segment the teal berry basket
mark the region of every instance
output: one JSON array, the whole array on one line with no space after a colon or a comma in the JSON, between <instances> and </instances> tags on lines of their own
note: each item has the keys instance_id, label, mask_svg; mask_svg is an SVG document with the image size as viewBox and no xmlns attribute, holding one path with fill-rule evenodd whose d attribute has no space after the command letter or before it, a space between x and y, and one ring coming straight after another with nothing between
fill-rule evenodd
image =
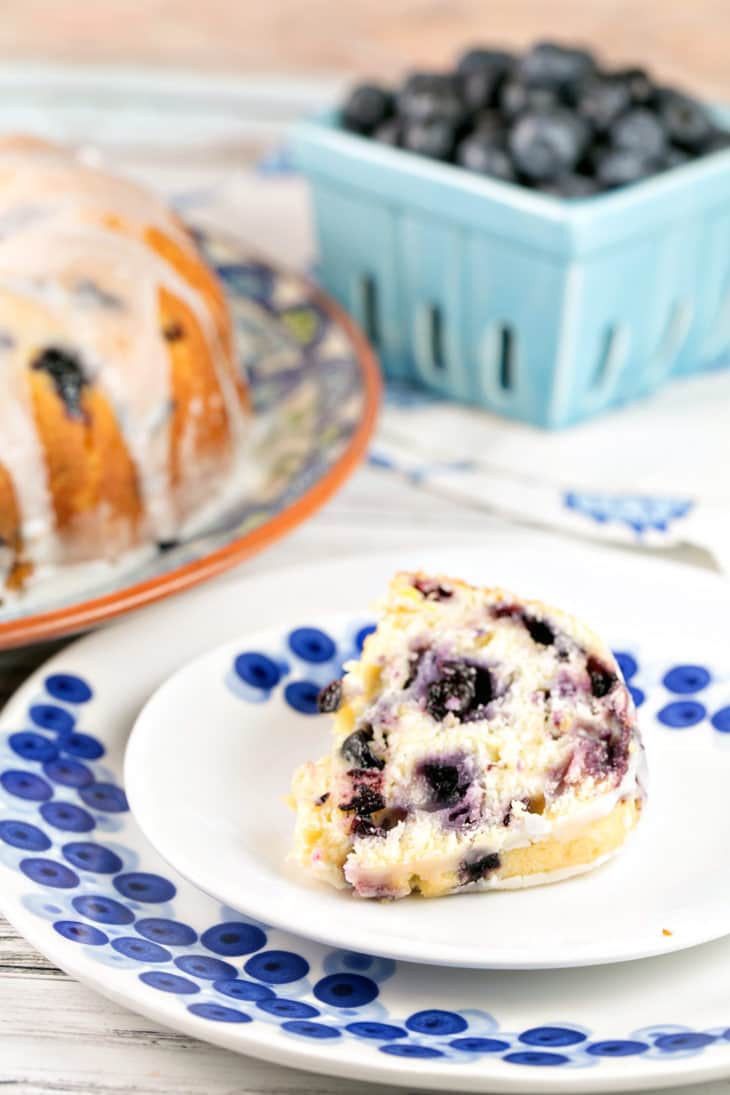
<instances>
[{"instance_id":1,"label":"teal berry basket","mask_svg":"<svg viewBox=\"0 0 730 1095\"><path fill-rule=\"evenodd\" d=\"M377 350L387 377L424 383L442 395L543 427L562 428L654 391L667 380L724 364L730 353L730 150L721 151L614 192L584 199L567 200L492 180L345 132L332 112L297 126L293 143L295 159L311 183L319 247L319 275L324 286L359 321Z\"/></svg>"}]
</instances>

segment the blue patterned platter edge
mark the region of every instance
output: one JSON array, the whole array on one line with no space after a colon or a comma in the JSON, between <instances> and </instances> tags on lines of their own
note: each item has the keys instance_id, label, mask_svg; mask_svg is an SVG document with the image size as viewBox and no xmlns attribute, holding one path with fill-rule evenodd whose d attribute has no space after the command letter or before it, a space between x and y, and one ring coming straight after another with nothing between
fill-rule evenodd
<instances>
[{"instance_id":1,"label":"blue patterned platter edge","mask_svg":"<svg viewBox=\"0 0 730 1095\"><path fill-rule=\"evenodd\" d=\"M133 716L152 690L143 670L124 679L107 662L95 673L94 642L119 651L120 666L139 640L135 620L116 630L115 647L109 647L109 634L88 638L57 657L22 689L0 719L0 901L4 911L38 947L70 972L122 1003L189 1033L239 1051L323 1071L443 1088L516 1091L541 1090L623 1089L621 1085L654 1086L674 1069L677 1083L703 1060L703 1075L717 1075L730 1069L730 1014L708 1024L686 1022L688 1007L671 998L677 977L695 977L686 954L592 971L560 971L542 974L441 970L319 945L258 923L216 902L171 871L144 838L128 808L123 783L123 749ZM720 751L730 742L730 688L728 674L692 659L646 669L640 649L622 648L618 659L638 705L651 700L659 732L699 735ZM235 663L244 700L263 702L277 689L304 720L312 713L322 644L337 658L346 658L361 642L367 626L362 616L354 617L346 650L311 619L294 620L282 632L282 645L296 646L297 680L284 665L255 684L246 656ZM641 1023L622 1019L621 997L649 981L648 1001L667 1000L657 1015L641 1006ZM730 948L723 942L701 947L705 963L730 963ZM607 1006L586 1003L604 992Z\"/></svg>"}]
</instances>

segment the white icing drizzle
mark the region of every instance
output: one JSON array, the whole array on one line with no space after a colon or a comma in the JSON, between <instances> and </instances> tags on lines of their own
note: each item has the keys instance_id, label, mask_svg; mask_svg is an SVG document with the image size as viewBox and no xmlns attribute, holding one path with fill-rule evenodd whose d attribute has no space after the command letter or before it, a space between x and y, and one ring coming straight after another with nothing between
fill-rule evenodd
<instances>
[{"instance_id":1,"label":"white icing drizzle","mask_svg":"<svg viewBox=\"0 0 730 1095\"><path fill-rule=\"evenodd\" d=\"M77 351L87 376L111 403L136 470L146 520L146 535L157 540L173 539L201 493L192 452L193 429L182 440L182 461L191 494L173 497L169 481L171 386L169 349L160 330L158 295L161 287L184 302L194 315L209 346L234 444L239 443L244 431L243 414L211 313L203 296L143 240L146 229L157 228L187 251L192 250L188 237L162 201L132 183L85 166L64 149L34 144L20 147L0 144L0 332L15 343L0 350L0 461L10 473L22 518L25 555L37 565L64 560L64 545L54 533L54 520L42 450L37 436L26 381L28 364L38 349L53 345ZM116 217L123 230L103 220Z\"/></svg>"}]
</instances>

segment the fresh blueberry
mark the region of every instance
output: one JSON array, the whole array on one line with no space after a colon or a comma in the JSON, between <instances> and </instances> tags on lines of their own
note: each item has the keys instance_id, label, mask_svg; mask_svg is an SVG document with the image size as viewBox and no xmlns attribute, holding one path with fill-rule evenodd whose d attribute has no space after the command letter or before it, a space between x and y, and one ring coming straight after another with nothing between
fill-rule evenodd
<instances>
[{"instance_id":1,"label":"fresh blueberry","mask_svg":"<svg viewBox=\"0 0 730 1095\"><path fill-rule=\"evenodd\" d=\"M353 732L346 738L341 747L341 753L343 757L353 768L362 769L375 769L382 770L385 765L384 760L374 755L371 749L374 733L370 725Z\"/></svg>"},{"instance_id":2,"label":"fresh blueberry","mask_svg":"<svg viewBox=\"0 0 730 1095\"><path fill-rule=\"evenodd\" d=\"M499 98L500 92L507 76L507 70L498 67L492 68L486 66L474 68L461 74L461 92L464 105L470 113L476 112L497 105Z\"/></svg>"},{"instance_id":3,"label":"fresh blueberry","mask_svg":"<svg viewBox=\"0 0 730 1095\"><path fill-rule=\"evenodd\" d=\"M342 698L342 680L339 678L334 680L320 690L317 699L317 705L320 713L334 713L339 709Z\"/></svg>"},{"instance_id":4,"label":"fresh blueberry","mask_svg":"<svg viewBox=\"0 0 730 1095\"><path fill-rule=\"evenodd\" d=\"M461 89L463 101L470 111L478 111L484 108L496 105L500 88L509 74L513 61L512 55L500 50L472 49L462 56L456 69L461 79Z\"/></svg>"},{"instance_id":5,"label":"fresh blueberry","mask_svg":"<svg viewBox=\"0 0 730 1095\"><path fill-rule=\"evenodd\" d=\"M495 144L503 144L506 139L507 130L505 120L498 109L484 109L475 114L472 120L468 137L476 136L490 139Z\"/></svg>"},{"instance_id":6,"label":"fresh blueberry","mask_svg":"<svg viewBox=\"0 0 730 1095\"><path fill-rule=\"evenodd\" d=\"M342 124L348 130L362 134L370 134L392 114L393 106L393 97L389 92L373 84L363 84L354 88L350 93L342 109Z\"/></svg>"},{"instance_id":7,"label":"fresh blueberry","mask_svg":"<svg viewBox=\"0 0 730 1095\"><path fill-rule=\"evenodd\" d=\"M691 152L701 153L713 134L714 128L708 112L701 103L685 95L675 91L662 89L658 95L658 111L671 141L677 145Z\"/></svg>"},{"instance_id":8,"label":"fresh blueberry","mask_svg":"<svg viewBox=\"0 0 730 1095\"><path fill-rule=\"evenodd\" d=\"M692 156L686 151L671 144L657 161L657 166L659 170L666 170L681 166L691 161Z\"/></svg>"},{"instance_id":9,"label":"fresh blueberry","mask_svg":"<svg viewBox=\"0 0 730 1095\"><path fill-rule=\"evenodd\" d=\"M476 133L462 141L457 149L456 157L457 163L471 171L480 174L511 182L515 180L516 176L511 160L505 149L494 142L489 136Z\"/></svg>"},{"instance_id":10,"label":"fresh blueberry","mask_svg":"<svg viewBox=\"0 0 730 1095\"><path fill-rule=\"evenodd\" d=\"M543 620L526 615L524 615L524 623L526 628L534 642L539 645L548 646L552 645L555 639L555 634L552 628Z\"/></svg>"},{"instance_id":11,"label":"fresh blueberry","mask_svg":"<svg viewBox=\"0 0 730 1095\"><path fill-rule=\"evenodd\" d=\"M474 47L464 52L460 57L457 63L456 70L462 76L471 72L489 70L505 75L513 66L515 59L513 54L505 50Z\"/></svg>"},{"instance_id":12,"label":"fresh blueberry","mask_svg":"<svg viewBox=\"0 0 730 1095\"><path fill-rule=\"evenodd\" d=\"M617 675L597 659L593 657L589 657L587 663L587 671L590 679L592 695L597 698L602 698L607 695L618 681Z\"/></svg>"},{"instance_id":13,"label":"fresh blueberry","mask_svg":"<svg viewBox=\"0 0 730 1095\"><path fill-rule=\"evenodd\" d=\"M595 132L601 134L606 133L621 114L628 110L632 103L630 89L626 81L610 77L593 76L584 82L579 89L577 99L577 110Z\"/></svg>"},{"instance_id":14,"label":"fresh blueberry","mask_svg":"<svg viewBox=\"0 0 730 1095\"><path fill-rule=\"evenodd\" d=\"M553 182L541 185L540 190L558 197L572 199L590 197L597 193L599 189L597 182L589 176L575 173L568 173Z\"/></svg>"},{"instance_id":15,"label":"fresh blueberry","mask_svg":"<svg viewBox=\"0 0 730 1095\"><path fill-rule=\"evenodd\" d=\"M78 356L72 351L56 347L48 347L37 355L30 365L33 370L46 372L51 379L59 397L63 402L70 416L78 418L83 417L81 402L83 391L88 382Z\"/></svg>"},{"instance_id":16,"label":"fresh blueberry","mask_svg":"<svg viewBox=\"0 0 730 1095\"><path fill-rule=\"evenodd\" d=\"M398 96L397 105L399 114L410 123L442 122L453 128L462 124L467 113L462 98L459 78L447 74L433 73L416 73L407 78Z\"/></svg>"},{"instance_id":17,"label":"fresh blueberry","mask_svg":"<svg viewBox=\"0 0 730 1095\"><path fill-rule=\"evenodd\" d=\"M520 172L529 179L537 182L554 180L574 168L587 144L589 133L585 122L575 114L564 109L527 113L520 118L510 132L509 145L515 165Z\"/></svg>"},{"instance_id":18,"label":"fresh blueberry","mask_svg":"<svg viewBox=\"0 0 730 1095\"><path fill-rule=\"evenodd\" d=\"M385 808L385 802L382 795L365 784L356 789L349 803L340 804L339 809L346 813L354 813L360 817L367 817Z\"/></svg>"},{"instance_id":19,"label":"fresh blueberry","mask_svg":"<svg viewBox=\"0 0 730 1095\"><path fill-rule=\"evenodd\" d=\"M634 67L613 71L610 75L612 79L622 82L627 86L632 104L638 106L650 105L655 95L655 88L650 78L643 69Z\"/></svg>"},{"instance_id":20,"label":"fresh blueberry","mask_svg":"<svg viewBox=\"0 0 730 1095\"><path fill-rule=\"evenodd\" d=\"M469 715L478 712L493 699L493 687L491 677L487 669L461 662L444 662L440 667L440 677L429 686L426 701L426 709L436 721L442 721L450 712L462 720Z\"/></svg>"},{"instance_id":21,"label":"fresh blueberry","mask_svg":"<svg viewBox=\"0 0 730 1095\"><path fill-rule=\"evenodd\" d=\"M637 107L627 112L616 120L610 128L610 139L615 148L640 153L644 156L651 158L659 156L663 153L668 143L667 130L661 119L649 109Z\"/></svg>"},{"instance_id":22,"label":"fresh blueberry","mask_svg":"<svg viewBox=\"0 0 730 1095\"><path fill-rule=\"evenodd\" d=\"M597 156L596 169L596 179L603 188L610 189L637 182L650 176L656 172L656 161L639 151L626 149L614 149L608 150Z\"/></svg>"},{"instance_id":23,"label":"fresh blueberry","mask_svg":"<svg viewBox=\"0 0 730 1095\"><path fill-rule=\"evenodd\" d=\"M533 46L523 57L518 65L518 73L523 82L531 86L543 87L564 90L575 85L596 71L595 60L590 52L549 42L541 42Z\"/></svg>"},{"instance_id":24,"label":"fresh blueberry","mask_svg":"<svg viewBox=\"0 0 730 1095\"><path fill-rule=\"evenodd\" d=\"M396 147L400 145L402 137L402 125L399 119L395 118L390 118L379 125L373 132L372 137L378 142Z\"/></svg>"},{"instance_id":25,"label":"fresh blueberry","mask_svg":"<svg viewBox=\"0 0 730 1095\"><path fill-rule=\"evenodd\" d=\"M454 126L448 122L437 118L423 122L411 122L406 124L403 137L403 147L411 152L441 161L447 161L451 159L456 141L456 132Z\"/></svg>"},{"instance_id":26,"label":"fresh blueberry","mask_svg":"<svg viewBox=\"0 0 730 1095\"><path fill-rule=\"evenodd\" d=\"M418 578L413 582L413 586L425 599L433 601L440 601L449 600L453 595L453 590L433 580L425 578Z\"/></svg>"},{"instance_id":27,"label":"fresh blueberry","mask_svg":"<svg viewBox=\"0 0 730 1095\"><path fill-rule=\"evenodd\" d=\"M438 808L455 805L464 796L470 782L463 772L458 761L441 761L425 762L421 765L420 771L429 788L432 804Z\"/></svg>"},{"instance_id":28,"label":"fresh blueberry","mask_svg":"<svg viewBox=\"0 0 730 1095\"><path fill-rule=\"evenodd\" d=\"M560 105L560 100L555 91L547 88L534 88L516 79L509 79L502 85L499 95L499 105L503 118L509 123L528 111L550 110Z\"/></svg>"},{"instance_id":29,"label":"fresh blueberry","mask_svg":"<svg viewBox=\"0 0 730 1095\"><path fill-rule=\"evenodd\" d=\"M475 859L465 860L461 865L459 872L462 884L472 883L481 880L493 871L497 870L501 864L500 856L496 853L489 853L480 856Z\"/></svg>"}]
</instances>

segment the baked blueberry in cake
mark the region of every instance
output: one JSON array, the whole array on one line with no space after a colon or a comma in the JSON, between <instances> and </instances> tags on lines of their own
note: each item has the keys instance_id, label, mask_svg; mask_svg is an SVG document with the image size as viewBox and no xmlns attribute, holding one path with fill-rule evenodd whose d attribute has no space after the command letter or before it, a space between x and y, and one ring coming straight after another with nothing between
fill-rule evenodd
<instances>
[{"instance_id":1,"label":"baked blueberry in cake","mask_svg":"<svg viewBox=\"0 0 730 1095\"><path fill-rule=\"evenodd\" d=\"M224 293L184 225L162 201L130 181L82 163L70 150L29 139L0 139L0 589L23 587L33 572L71 562L114 557L138 545L172 542L234 469L247 433L248 398L233 355L232 327Z\"/></svg>"},{"instance_id":2,"label":"baked blueberry in cake","mask_svg":"<svg viewBox=\"0 0 730 1095\"><path fill-rule=\"evenodd\" d=\"M468 891L536 885L588 870L617 853L639 821L644 799L644 756L633 703L611 650L587 627L568 613L494 589L473 587L462 581L416 573L397 574L380 609L377 629L367 637L360 659L346 664L344 677L321 692L320 709L334 714L332 752L318 761L306 763L295 774L291 797L297 813L293 857L315 877L369 898L401 898L415 891L427 897Z\"/></svg>"}]
</instances>

